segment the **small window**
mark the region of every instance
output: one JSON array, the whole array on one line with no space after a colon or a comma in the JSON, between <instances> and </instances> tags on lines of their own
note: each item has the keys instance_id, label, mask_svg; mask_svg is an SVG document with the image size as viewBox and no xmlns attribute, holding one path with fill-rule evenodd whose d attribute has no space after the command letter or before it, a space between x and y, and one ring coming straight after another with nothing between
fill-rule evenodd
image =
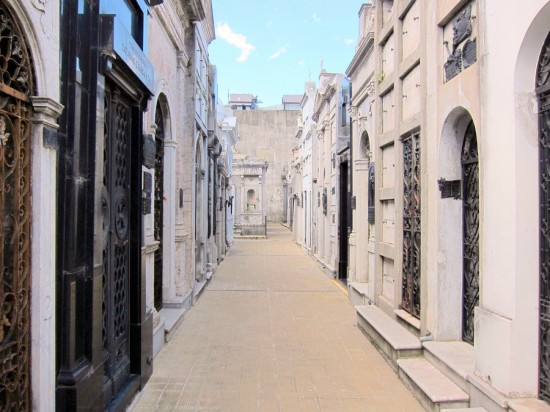
<instances>
[{"instance_id":1,"label":"small window","mask_svg":"<svg viewBox=\"0 0 550 412\"><path fill-rule=\"evenodd\" d=\"M246 210L248 211L252 211L256 210L256 195L254 190L253 189L249 189L247 193L247 203Z\"/></svg>"},{"instance_id":2,"label":"small window","mask_svg":"<svg viewBox=\"0 0 550 412\"><path fill-rule=\"evenodd\" d=\"M139 46L143 48L143 19L144 11L132 0L111 0L102 7L102 13L115 14L131 35Z\"/></svg>"}]
</instances>

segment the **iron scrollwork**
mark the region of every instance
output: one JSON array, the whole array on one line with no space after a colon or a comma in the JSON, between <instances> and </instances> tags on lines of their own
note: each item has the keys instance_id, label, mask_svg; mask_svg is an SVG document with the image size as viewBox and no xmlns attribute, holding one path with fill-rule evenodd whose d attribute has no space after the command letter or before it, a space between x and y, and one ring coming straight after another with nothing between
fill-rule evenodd
<instances>
[{"instance_id":1,"label":"iron scrollwork","mask_svg":"<svg viewBox=\"0 0 550 412\"><path fill-rule=\"evenodd\" d=\"M0 272L1 276L0 289L0 411L31 411L29 356L30 342L30 273L31 181L31 164L30 151L32 108L29 97L33 94L33 82L30 58L20 29L2 2L0 6L0 82L3 87L0 93L0 222Z\"/></svg>"},{"instance_id":2,"label":"iron scrollwork","mask_svg":"<svg viewBox=\"0 0 550 412\"><path fill-rule=\"evenodd\" d=\"M129 194L131 165L130 160L131 146L131 108L118 88L113 90L105 90L105 102L103 183L102 196L105 206L103 211L104 227L110 228L106 234L103 247L103 341L104 371L109 383L109 388L105 388L106 392L116 391L122 381L126 379L129 373L129 282L130 227L129 222L130 215Z\"/></svg>"},{"instance_id":3,"label":"iron scrollwork","mask_svg":"<svg viewBox=\"0 0 550 412\"><path fill-rule=\"evenodd\" d=\"M325 215L326 216L328 212L327 201L327 189L325 188L323 188L322 201L323 215Z\"/></svg>"},{"instance_id":4,"label":"iron scrollwork","mask_svg":"<svg viewBox=\"0 0 550 412\"><path fill-rule=\"evenodd\" d=\"M474 124L470 122L465 135L462 153L463 209L463 328L463 341L474 344L474 312L479 303L479 172L477 139Z\"/></svg>"},{"instance_id":5,"label":"iron scrollwork","mask_svg":"<svg viewBox=\"0 0 550 412\"><path fill-rule=\"evenodd\" d=\"M413 316L419 318L421 309L420 292L421 227L420 188L420 143L419 134L415 134L407 136L403 140L404 197L403 222L403 267L402 290L402 308L408 312Z\"/></svg>"},{"instance_id":6,"label":"iron scrollwork","mask_svg":"<svg viewBox=\"0 0 550 412\"><path fill-rule=\"evenodd\" d=\"M154 239L159 242L158 247L154 255L154 304L156 309L159 310L163 308L162 282L163 262L162 263L163 249L163 216L164 188L164 142L165 136L164 119L161 105L157 103L155 117L156 128L155 149L155 160L154 164L155 170L154 197Z\"/></svg>"},{"instance_id":7,"label":"iron scrollwork","mask_svg":"<svg viewBox=\"0 0 550 412\"><path fill-rule=\"evenodd\" d=\"M376 223L375 222L375 166L374 162L369 163L368 180L368 222L372 224Z\"/></svg>"},{"instance_id":8,"label":"iron scrollwork","mask_svg":"<svg viewBox=\"0 0 550 412\"><path fill-rule=\"evenodd\" d=\"M539 397L546 401L550 401L550 92L548 88L550 77L550 34L546 40L541 52L537 72L536 82L539 112L539 203L540 207L539 222L539 262L540 267L539 312Z\"/></svg>"}]
</instances>

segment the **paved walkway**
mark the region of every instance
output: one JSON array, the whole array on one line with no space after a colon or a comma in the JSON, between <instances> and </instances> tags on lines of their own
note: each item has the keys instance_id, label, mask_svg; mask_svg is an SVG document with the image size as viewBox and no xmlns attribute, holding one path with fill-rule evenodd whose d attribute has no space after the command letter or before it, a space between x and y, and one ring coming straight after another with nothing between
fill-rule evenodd
<instances>
[{"instance_id":1,"label":"paved walkway","mask_svg":"<svg viewBox=\"0 0 550 412\"><path fill-rule=\"evenodd\" d=\"M180 327L154 360L154 374L135 402L132 411L191 410L247 411L312 411L319 410L342 411L424 411L357 327L355 310L342 289L329 279L290 237L290 233L285 227L273 225L268 228L269 240L237 240L195 306L190 309Z\"/></svg>"}]
</instances>

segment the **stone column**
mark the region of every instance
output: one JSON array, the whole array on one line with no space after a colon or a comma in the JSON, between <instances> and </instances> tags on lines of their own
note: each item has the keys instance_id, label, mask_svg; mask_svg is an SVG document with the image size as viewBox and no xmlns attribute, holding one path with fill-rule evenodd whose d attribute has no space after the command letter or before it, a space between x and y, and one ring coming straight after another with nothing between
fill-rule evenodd
<instances>
[{"instance_id":1,"label":"stone column","mask_svg":"<svg viewBox=\"0 0 550 412\"><path fill-rule=\"evenodd\" d=\"M32 102L34 111L31 147L32 153L32 207L37 212L32 215L31 265L31 292L30 296L31 316L31 368L33 372L31 378L31 386L35 407L39 406L40 410L55 410L55 389L56 385L55 368L56 349L55 316L56 289L55 285L56 259L57 163L57 153L59 146L57 135L58 126L57 121L63 110L63 105L47 97L33 97Z\"/></svg>"}]
</instances>

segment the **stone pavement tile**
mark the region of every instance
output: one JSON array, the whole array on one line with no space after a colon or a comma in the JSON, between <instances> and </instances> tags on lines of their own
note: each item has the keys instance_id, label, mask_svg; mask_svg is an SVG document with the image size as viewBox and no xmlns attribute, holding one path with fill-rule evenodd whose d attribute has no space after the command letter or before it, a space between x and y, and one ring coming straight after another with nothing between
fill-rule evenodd
<instances>
[{"instance_id":1,"label":"stone pavement tile","mask_svg":"<svg viewBox=\"0 0 550 412\"><path fill-rule=\"evenodd\" d=\"M268 240L256 241L237 240L196 304L188 311L181 325L154 360L154 374L132 407L135 411L156 410L284 411L347 410L400 410L421 411L420 407L394 373L357 327L354 307L344 294L290 238L288 230L280 227L269 227L274 234Z\"/></svg>"},{"instance_id":2,"label":"stone pavement tile","mask_svg":"<svg viewBox=\"0 0 550 412\"><path fill-rule=\"evenodd\" d=\"M341 405L337 397L319 397L318 399L319 407L321 410L328 411L341 411Z\"/></svg>"},{"instance_id":3,"label":"stone pavement tile","mask_svg":"<svg viewBox=\"0 0 550 412\"><path fill-rule=\"evenodd\" d=\"M165 390L160 397L156 405L157 408L175 408L177 405L181 396L182 396L182 392L180 391L167 391Z\"/></svg>"},{"instance_id":4,"label":"stone pavement tile","mask_svg":"<svg viewBox=\"0 0 550 412\"><path fill-rule=\"evenodd\" d=\"M149 411L155 408L162 394L162 391L149 390L145 390L140 394L139 399L139 405L136 406L135 410L138 411L146 410Z\"/></svg>"}]
</instances>

